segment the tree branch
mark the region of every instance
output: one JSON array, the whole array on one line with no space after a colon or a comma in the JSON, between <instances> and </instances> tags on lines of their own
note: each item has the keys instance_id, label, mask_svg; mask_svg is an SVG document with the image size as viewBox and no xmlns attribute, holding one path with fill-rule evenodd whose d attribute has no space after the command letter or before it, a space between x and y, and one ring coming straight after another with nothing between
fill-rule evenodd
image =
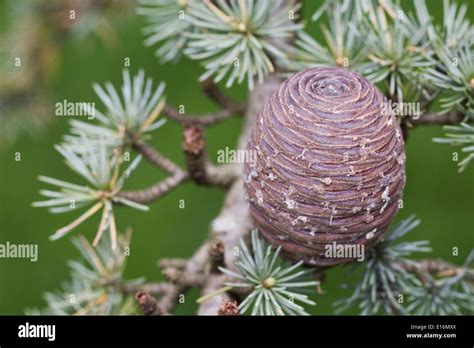
<instances>
[{"instance_id":1,"label":"tree branch","mask_svg":"<svg viewBox=\"0 0 474 348\"><path fill-rule=\"evenodd\" d=\"M189 179L189 175L182 169L179 166L146 143L133 137L132 134L132 146L137 152L142 154L148 161L157 167L164 170L171 175L165 179L146 189L135 191L123 191L118 193L117 196L122 197L135 202L144 204L152 202L160 198L184 182Z\"/></svg>"},{"instance_id":2,"label":"tree branch","mask_svg":"<svg viewBox=\"0 0 474 348\"><path fill-rule=\"evenodd\" d=\"M171 176L146 189L135 191L122 191L117 195L129 200L144 204L152 202L160 198L187 180L191 179L202 185L215 186L221 187L227 189L236 178L238 174L235 165L227 165L215 166L209 161L207 152L205 146L204 133L204 129L201 125L187 124L184 129L184 135L183 150L186 156L188 168L188 172L186 172L169 159L144 142L140 141L133 142L133 148L144 156L149 162L171 174Z\"/></svg>"},{"instance_id":3,"label":"tree branch","mask_svg":"<svg viewBox=\"0 0 474 348\"><path fill-rule=\"evenodd\" d=\"M224 109L216 112L203 114L201 115L183 114L178 111L169 105L165 105L163 111L166 116L170 119L185 125L188 124L196 124L204 126L211 126L216 124L234 115L235 111L228 109Z\"/></svg>"},{"instance_id":4,"label":"tree branch","mask_svg":"<svg viewBox=\"0 0 474 348\"><path fill-rule=\"evenodd\" d=\"M121 286L121 291L125 293L136 293L140 291L150 293L148 294L155 295L159 295L168 292L170 284L167 282L156 282L156 283L134 284Z\"/></svg>"},{"instance_id":5,"label":"tree branch","mask_svg":"<svg viewBox=\"0 0 474 348\"><path fill-rule=\"evenodd\" d=\"M238 103L231 98L223 94L212 80L209 79L201 83L201 87L204 93L218 105L223 109L219 111L200 115L185 114L178 111L170 105L165 105L163 112L170 119L186 126L212 126L230 117L235 114L241 114L245 111L246 105L245 103Z\"/></svg>"},{"instance_id":6,"label":"tree branch","mask_svg":"<svg viewBox=\"0 0 474 348\"><path fill-rule=\"evenodd\" d=\"M400 262L398 263L402 268L411 273L415 273L417 276L424 273L441 277L447 277L454 276L462 272L467 271L466 275L466 279L470 281L474 281L474 269L466 269L461 266L453 264L441 259L436 260L430 259L426 259L418 261L408 263L406 262Z\"/></svg>"},{"instance_id":7,"label":"tree branch","mask_svg":"<svg viewBox=\"0 0 474 348\"><path fill-rule=\"evenodd\" d=\"M243 113L245 110L245 103L240 103L234 100L228 96L224 95L212 79L207 79L201 83L201 87L206 96L215 102L219 106L223 109L231 110L236 113Z\"/></svg>"},{"instance_id":8,"label":"tree branch","mask_svg":"<svg viewBox=\"0 0 474 348\"><path fill-rule=\"evenodd\" d=\"M185 293L191 286L201 286L205 280L204 271L208 264L209 256L209 243L204 243L186 263L174 263L167 260L162 264L159 265L163 267L163 273L168 279L169 288L168 288L166 293L161 297L158 303L159 308L164 312L169 313L174 309L180 295ZM180 267L173 267L175 266L182 266Z\"/></svg>"},{"instance_id":9,"label":"tree branch","mask_svg":"<svg viewBox=\"0 0 474 348\"><path fill-rule=\"evenodd\" d=\"M160 198L166 194L171 191L182 183L189 179L189 175L181 170L178 173L165 179L150 187L146 189L135 191L123 191L118 193L117 196L139 203L144 204L150 203Z\"/></svg>"},{"instance_id":10,"label":"tree branch","mask_svg":"<svg viewBox=\"0 0 474 348\"><path fill-rule=\"evenodd\" d=\"M164 170L170 174L175 175L179 173L185 173L179 166L146 143L141 141L134 141L132 146L137 152L142 154L149 162L158 167Z\"/></svg>"},{"instance_id":11,"label":"tree branch","mask_svg":"<svg viewBox=\"0 0 474 348\"><path fill-rule=\"evenodd\" d=\"M410 119L410 123L414 126L426 125L428 124L443 125L454 125L460 123L466 117L462 113L455 111L451 111L453 112L443 113L431 112L423 114L420 118L416 119Z\"/></svg>"}]
</instances>

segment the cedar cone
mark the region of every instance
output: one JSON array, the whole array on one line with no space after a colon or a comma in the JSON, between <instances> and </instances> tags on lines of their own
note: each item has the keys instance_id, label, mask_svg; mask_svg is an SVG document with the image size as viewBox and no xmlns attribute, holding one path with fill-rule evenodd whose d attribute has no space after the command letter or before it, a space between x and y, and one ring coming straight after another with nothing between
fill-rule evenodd
<instances>
[{"instance_id":1,"label":"cedar cone","mask_svg":"<svg viewBox=\"0 0 474 348\"><path fill-rule=\"evenodd\" d=\"M352 262L355 258L343 258L325 257L325 245L360 244L366 248L374 245L383 235L398 209L405 182L405 164L404 144L400 127L387 100L377 88L362 76L341 68L310 68L295 74L282 83L265 103L258 116L248 143L247 149L257 160L245 164L245 181L246 197L250 204L250 211L256 226L264 237L275 246L282 246L282 256L295 261L303 260L305 264L323 267Z\"/></svg>"}]
</instances>

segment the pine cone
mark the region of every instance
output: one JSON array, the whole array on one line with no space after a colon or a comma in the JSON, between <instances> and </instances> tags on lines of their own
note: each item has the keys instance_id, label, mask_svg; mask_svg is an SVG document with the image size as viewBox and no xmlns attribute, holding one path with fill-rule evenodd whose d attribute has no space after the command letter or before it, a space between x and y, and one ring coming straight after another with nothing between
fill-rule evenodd
<instances>
[{"instance_id":1,"label":"pine cone","mask_svg":"<svg viewBox=\"0 0 474 348\"><path fill-rule=\"evenodd\" d=\"M354 257L326 257L327 245L363 245L365 250L380 240L398 209L405 182L404 166L405 160L404 145L400 128L386 99L378 89L362 76L342 68L310 68L295 74L281 84L265 103L255 123L247 149L257 160L245 164L245 177L246 197L250 204L250 210L256 226L271 244L282 247L282 255L294 261L304 260L305 264L324 267L354 261Z\"/></svg>"}]
</instances>

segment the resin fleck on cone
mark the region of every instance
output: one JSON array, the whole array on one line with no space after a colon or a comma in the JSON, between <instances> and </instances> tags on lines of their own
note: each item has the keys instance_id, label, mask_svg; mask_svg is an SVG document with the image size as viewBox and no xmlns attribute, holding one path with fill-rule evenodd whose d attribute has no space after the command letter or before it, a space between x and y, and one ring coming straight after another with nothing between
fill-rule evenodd
<instances>
[{"instance_id":1,"label":"resin fleck on cone","mask_svg":"<svg viewBox=\"0 0 474 348\"><path fill-rule=\"evenodd\" d=\"M303 260L307 265L322 266L331 266L353 261L360 256L350 254L350 247L342 256L327 253L335 244L351 246L364 245L365 250L380 240L397 211L405 183L405 157L402 133L388 101L376 87L360 75L341 68L311 68L300 72L285 80L265 103L255 123L247 149L256 153L256 161L245 165L245 181L246 197L250 204L250 210L256 226L267 240L275 246L282 246L283 256L296 261Z\"/></svg>"}]
</instances>

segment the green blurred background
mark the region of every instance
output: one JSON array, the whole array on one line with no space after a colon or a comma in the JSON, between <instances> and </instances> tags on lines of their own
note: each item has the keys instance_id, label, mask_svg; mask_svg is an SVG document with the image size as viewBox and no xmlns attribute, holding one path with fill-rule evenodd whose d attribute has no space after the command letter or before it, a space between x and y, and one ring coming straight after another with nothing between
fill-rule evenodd
<instances>
[{"instance_id":1,"label":"green blurred background","mask_svg":"<svg viewBox=\"0 0 474 348\"><path fill-rule=\"evenodd\" d=\"M54 103L66 99L70 101L92 101L101 106L91 87L92 82L110 81L119 87L124 58L129 57L133 74L141 68L156 81L166 81L167 101L173 105L185 104L187 112L198 113L214 110L215 106L201 94L197 80L202 71L197 63L183 58L178 64L161 65L153 55L154 49L143 47L143 19L133 14L133 7L132 12L109 20L116 35L115 43L107 44L93 33L81 38L74 36L66 37L60 47L55 73L48 85L50 114L47 126L39 132L21 132L15 141L0 145L0 243L37 243L39 247L39 260L35 264L25 259L0 259L0 314L22 314L25 308L45 306L41 294L58 288L70 276L66 261L79 255L67 237L53 243L47 239L55 230L71 221L78 213L51 215L44 209L31 208L31 202L39 199L38 190L45 186L37 181L37 175L42 174L74 182L78 178L64 165L61 156L52 148L68 130L68 118L54 117ZM432 257L441 257L460 264L474 244L473 222L474 202L474 166L469 167L464 173L458 175L456 163L452 161L452 152L460 149L433 143L432 138L443 134L441 127L423 127L412 131L406 145L407 157L407 184L404 197L404 208L400 210L396 220L415 214L423 223L405 238L412 240L428 239L433 249ZM161 276L156 266L157 259L164 257L189 257L207 236L209 223L219 211L225 194L219 190L204 188L188 183L152 205L149 213L124 208L117 210L118 226L123 230L130 225L134 232L126 272L126 278L145 277L151 281L160 280ZM314 314L333 314L332 302L350 294L352 290L340 288L346 269L340 267L330 271L324 287L325 294L315 296L318 305L309 311ZM184 164L180 148L181 138L180 127L170 122L154 133L152 144L179 163ZM207 131L209 152L214 160L217 149L234 146L241 124L240 120L232 119ZM143 188L164 177L144 162L127 183L127 189ZM96 218L80 226L73 234L84 234L89 240L93 239L98 222ZM198 292L194 289L178 309L179 314L192 314ZM3 0L0 4L0 33L5 32L9 24L10 6ZM318 6L320 1L305 1L304 13L307 21ZM428 0L431 11L439 19L442 12L442 1ZM245 86L237 86L227 92L239 99L245 99ZM308 31L320 38L318 26L310 22ZM452 247L458 247L460 252L458 258L452 255ZM16 152L21 152L21 161L17 163L14 159ZM181 199L185 199L185 209L179 209L178 204ZM0 109L0 121L4 111ZM473 9L471 5L470 12L472 19Z\"/></svg>"}]
</instances>

